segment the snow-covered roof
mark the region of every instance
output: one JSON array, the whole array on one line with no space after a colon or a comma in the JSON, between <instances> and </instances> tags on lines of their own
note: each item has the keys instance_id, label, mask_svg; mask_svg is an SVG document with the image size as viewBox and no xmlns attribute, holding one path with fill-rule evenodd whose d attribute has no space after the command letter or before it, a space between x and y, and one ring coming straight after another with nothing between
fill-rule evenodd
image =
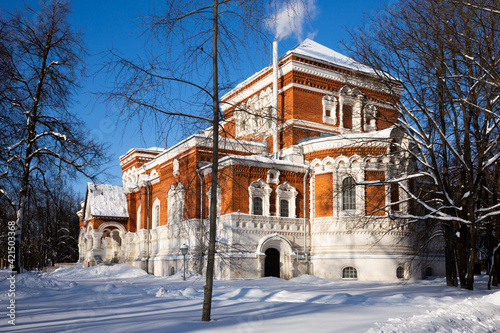
<instances>
[{"instance_id":1,"label":"snow-covered roof","mask_svg":"<svg viewBox=\"0 0 500 333\"><path fill-rule=\"evenodd\" d=\"M123 155L119 157L121 159L125 157L131 153L135 151L139 151L141 152L155 154L155 153L159 154L167 150L167 148L156 147L153 147L149 148L132 148L127 151L126 154Z\"/></svg>"},{"instance_id":2,"label":"snow-covered roof","mask_svg":"<svg viewBox=\"0 0 500 333\"><path fill-rule=\"evenodd\" d=\"M389 139L393 135L392 133L395 128L394 125L390 127L382 130L376 131L364 132L344 134L333 135L309 140L299 144L303 146L313 143L342 140L357 141L361 140L364 142L370 142L374 140L378 141L379 140Z\"/></svg>"},{"instance_id":3,"label":"snow-covered roof","mask_svg":"<svg viewBox=\"0 0 500 333\"><path fill-rule=\"evenodd\" d=\"M279 57L280 62L291 55L294 55L311 60L325 62L338 67L366 74L374 77L374 76L378 77L377 73L374 69L366 65L364 65L351 58L337 52L310 39L306 39L283 55ZM221 99L225 101L233 94L239 91L273 68L269 65L251 76L226 93ZM387 73L378 72L378 74L383 74L384 77L396 80L398 80ZM262 80L271 80L271 72ZM223 110L233 104L229 103L227 104L222 104ZM284 70L282 64L280 72ZM283 75L286 73L282 72L279 74ZM265 86L270 82L266 82Z\"/></svg>"},{"instance_id":4,"label":"snow-covered roof","mask_svg":"<svg viewBox=\"0 0 500 333\"><path fill-rule=\"evenodd\" d=\"M94 217L105 217L128 218L126 194L125 196L122 186L118 186L106 184L100 184L88 183L87 190L87 203L90 213Z\"/></svg>"},{"instance_id":5,"label":"snow-covered roof","mask_svg":"<svg viewBox=\"0 0 500 333\"><path fill-rule=\"evenodd\" d=\"M318 60L328 62L335 65L360 72L372 75L377 74L371 67L364 65L347 56L341 54L312 40L307 38L284 55L283 58L291 54L299 55Z\"/></svg>"},{"instance_id":6,"label":"snow-covered roof","mask_svg":"<svg viewBox=\"0 0 500 333\"><path fill-rule=\"evenodd\" d=\"M316 151L326 149L330 149L365 146L387 148L392 138L400 135L394 126L393 126L386 129L375 131L354 133L333 135L325 137L321 137L300 143L298 144L303 148L303 152L307 154Z\"/></svg>"},{"instance_id":7,"label":"snow-covered roof","mask_svg":"<svg viewBox=\"0 0 500 333\"><path fill-rule=\"evenodd\" d=\"M223 167L227 165L243 165L275 169L280 170L296 172L304 172L307 167L306 165L285 160L281 160L266 156L263 156L259 154L254 155L231 155L223 157L219 161L219 167ZM211 168L211 164L210 164L200 169L207 169Z\"/></svg>"}]
</instances>

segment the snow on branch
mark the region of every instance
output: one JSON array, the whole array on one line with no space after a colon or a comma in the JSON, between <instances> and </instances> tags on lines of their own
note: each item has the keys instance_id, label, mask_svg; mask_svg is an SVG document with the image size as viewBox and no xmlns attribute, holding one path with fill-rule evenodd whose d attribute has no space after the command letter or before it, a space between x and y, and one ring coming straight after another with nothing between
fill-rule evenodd
<instances>
[{"instance_id":1,"label":"snow on branch","mask_svg":"<svg viewBox=\"0 0 500 333\"><path fill-rule=\"evenodd\" d=\"M7 200L9 204L12 208L16 208L16 204L15 203L10 197L6 191L0 188L0 195L1 195Z\"/></svg>"}]
</instances>

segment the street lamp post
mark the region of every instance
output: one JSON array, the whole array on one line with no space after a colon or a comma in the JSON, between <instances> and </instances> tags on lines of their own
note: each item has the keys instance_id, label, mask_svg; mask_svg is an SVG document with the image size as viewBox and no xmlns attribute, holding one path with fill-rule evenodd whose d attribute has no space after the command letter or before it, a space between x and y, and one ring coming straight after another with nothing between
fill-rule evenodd
<instances>
[{"instance_id":1,"label":"street lamp post","mask_svg":"<svg viewBox=\"0 0 500 333\"><path fill-rule=\"evenodd\" d=\"M186 262L186 255L188 251L188 246L185 244L183 244L180 248L182 254L184 258L184 260L183 267L184 265L183 274L183 280L185 281Z\"/></svg>"}]
</instances>

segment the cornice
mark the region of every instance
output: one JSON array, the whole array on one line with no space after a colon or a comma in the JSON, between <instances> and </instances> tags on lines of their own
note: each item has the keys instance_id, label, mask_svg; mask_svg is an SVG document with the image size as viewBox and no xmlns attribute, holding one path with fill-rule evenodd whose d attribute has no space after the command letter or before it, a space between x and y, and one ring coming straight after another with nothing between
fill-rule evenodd
<instances>
[{"instance_id":1,"label":"cornice","mask_svg":"<svg viewBox=\"0 0 500 333\"><path fill-rule=\"evenodd\" d=\"M144 164L143 168L148 169L166 163L184 152L197 147L213 148L212 137L198 134L189 137L154 157L148 156L151 160ZM225 150L255 154L261 153L267 146L267 144L262 142L255 142L223 138L219 138L219 150ZM121 167L130 160L136 158L136 154L133 154L125 159L121 160Z\"/></svg>"},{"instance_id":2,"label":"cornice","mask_svg":"<svg viewBox=\"0 0 500 333\"><path fill-rule=\"evenodd\" d=\"M324 68L295 59L296 60L289 60L282 64L278 70L278 79L283 77L289 73L294 71L321 78L342 83L342 84L354 86L390 95L392 92L385 85L367 77L359 77L355 75L336 71L332 69ZM266 68L254 75L232 90L222 97L223 102L221 105L221 111L224 112L228 109L240 103L268 86L272 85L272 73L267 66ZM331 91L324 89L320 89L300 84L292 83L278 90L279 94L293 87L300 87L300 88L322 93L331 93ZM380 104L384 107L388 107L386 104ZM264 76L259 79L259 75ZM226 96L230 98L225 100ZM251 79L255 80L253 83ZM266 74L264 73L270 71Z\"/></svg>"}]
</instances>

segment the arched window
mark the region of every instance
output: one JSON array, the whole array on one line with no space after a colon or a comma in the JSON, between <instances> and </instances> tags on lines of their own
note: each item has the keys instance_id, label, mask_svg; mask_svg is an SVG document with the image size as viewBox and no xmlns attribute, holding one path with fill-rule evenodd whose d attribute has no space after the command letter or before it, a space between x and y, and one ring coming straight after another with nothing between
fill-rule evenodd
<instances>
[{"instance_id":1,"label":"arched window","mask_svg":"<svg viewBox=\"0 0 500 333\"><path fill-rule=\"evenodd\" d=\"M289 204L288 200L283 199L281 200L280 201L280 216L283 217L289 217Z\"/></svg>"},{"instance_id":2,"label":"arched window","mask_svg":"<svg viewBox=\"0 0 500 333\"><path fill-rule=\"evenodd\" d=\"M139 231L141 228L141 216L142 210L140 205L137 211L137 215L136 220L137 231Z\"/></svg>"},{"instance_id":3,"label":"arched window","mask_svg":"<svg viewBox=\"0 0 500 333\"><path fill-rule=\"evenodd\" d=\"M160 206L159 202L157 203L155 203L153 213L154 214L153 221L153 228L156 228L160 226Z\"/></svg>"},{"instance_id":4,"label":"arched window","mask_svg":"<svg viewBox=\"0 0 500 333\"><path fill-rule=\"evenodd\" d=\"M263 201L261 197L254 197L253 200L253 214L256 215L263 215Z\"/></svg>"},{"instance_id":5,"label":"arched window","mask_svg":"<svg viewBox=\"0 0 500 333\"><path fill-rule=\"evenodd\" d=\"M398 266L396 271L396 275L398 279L404 279L404 268L400 266Z\"/></svg>"},{"instance_id":6,"label":"arched window","mask_svg":"<svg viewBox=\"0 0 500 333\"><path fill-rule=\"evenodd\" d=\"M345 267L343 270L342 274L342 278L347 279L357 279L357 270L353 267Z\"/></svg>"},{"instance_id":7,"label":"arched window","mask_svg":"<svg viewBox=\"0 0 500 333\"><path fill-rule=\"evenodd\" d=\"M352 177L348 177L343 180L342 185L342 209L345 210L355 210L356 208L356 200L355 181Z\"/></svg>"}]
</instances>

